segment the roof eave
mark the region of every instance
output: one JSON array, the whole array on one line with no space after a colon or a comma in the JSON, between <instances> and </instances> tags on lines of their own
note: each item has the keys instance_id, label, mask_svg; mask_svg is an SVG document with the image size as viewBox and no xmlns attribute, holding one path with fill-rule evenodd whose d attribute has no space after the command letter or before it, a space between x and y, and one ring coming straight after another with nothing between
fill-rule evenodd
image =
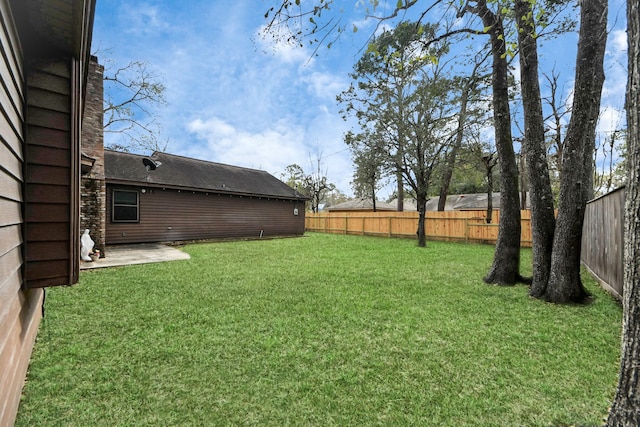
<instances>
[{"instance_id":1,"label":"roof eave","mask_svg":"<svg viewBox=\"0 0 640 427\"><path fill-rule=\"evenodd\" d=\"M26 58L42 58L68 55L82 61L87 61L90 51L95 12L96 0L12 0L11 6L18 29L21 35L22 48L25 50Z\"/></svg>"},{"instance_id":2,"label":"roof eave","mask_svg":"<svg viewBox=\"0 0 640 427\"><path fill-rule=\"evenodd\" d=\"M105 183L110 184L125 185L139 187L156 188L207 193L211 193L235 196L264 198L284 200L301 201L310 200L304 196L290 196L267 194L240 192L216 189L193 187L188 187L176 185L128 180L107 178Z\"/></svg>"}]
</instances>

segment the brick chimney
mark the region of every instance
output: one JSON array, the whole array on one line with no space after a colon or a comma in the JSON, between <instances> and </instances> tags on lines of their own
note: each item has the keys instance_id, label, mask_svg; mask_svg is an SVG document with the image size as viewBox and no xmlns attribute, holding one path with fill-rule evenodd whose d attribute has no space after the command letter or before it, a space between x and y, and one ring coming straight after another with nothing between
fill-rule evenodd
<instances>
[{"instance_id":1,"label":"brick chimney","mask_svg":"<svg viewBox=\"0 0 640 427\"><path fill-rule=\"evenodd\" d=\"M89 229L91 237L95 243L94 249L99 249L103 257L105 253L106 219L106 188L104 162L103 101L104 92L103 87L103 81L104 67L98 63L97 57L92 56L89 65L82 125L81 160L82 173L81 178L81 234L84 229Z\"/></svg>"}]
</instances>

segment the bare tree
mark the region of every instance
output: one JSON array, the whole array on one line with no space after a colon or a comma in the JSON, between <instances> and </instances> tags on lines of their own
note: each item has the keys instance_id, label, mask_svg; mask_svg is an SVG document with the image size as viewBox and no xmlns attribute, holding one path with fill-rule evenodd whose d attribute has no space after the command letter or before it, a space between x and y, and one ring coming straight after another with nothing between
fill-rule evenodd
<instances>
[{"instance_id":1,"label":"bare tree","mask_svg":"<svg viewBox=\"0 0 640 427\"><path fill-rule=\"evenodd\" d=\"M607 193L616 187L623 185L626 181L626 175L619 176L616 172L621 161L615 157L625 145L626 130L619 128L620 124L618 123L617 129L596 140L596 149L593 156L594 174L594 192L595 196ZM599 163L603 167L598 167Z\"/></svg>"},{"instance_id":2,"label":"bare tree","mask_svg":"<svg viewBox=\"0 0 640 427\"><path fill-rule=\"evenodd\" d=\"M571 108L562 98L559 83L560 75L553 69L550 74L543 73L543 76L546 81L549 91L549 95L543 98L544 103L552 110L545 119L547 138L548 152L550 159L549 165L551 170L557 178L556 181L559 182L562 164L562 159L564 151L564 129L566 128L565 121L567 116L571 114Z\"/></svg>"},{"instance_id":3,"label":"bare tree","mask_svg":"<svg viewBox=\"0 0 640 427\"><path fill-rule=\"evenodd\" d=\"M327 170L322 171L322 154L317 153L315 163L312 159L310 154L309 159L311 172L307 173L302 167L296 164L288 165L283 176L285 182L293 188L310 198L311 211L315 213L319 211L319 206L325 198L327 194L335 190L335 185L329 182L327 176Z\"/></svg>"},{"instance_id":4,"label":"bare tree","mask_svg":"<svg viewBox=\"0 0 640 427\"><path fill-rule=\"evenodd\" d=\"M162 140L162 129L154 109L165 105L165 85L159 81L159 77L149 70L149 64L141 60L132 61L124 66L117 66L112 60L106 59L104 75L104 132L113 135L118 138L107 139L106 144L107 148L123 151L141 151L146 152L165 151L168 145L168 140Z\"/></svg>"}]
</instances>

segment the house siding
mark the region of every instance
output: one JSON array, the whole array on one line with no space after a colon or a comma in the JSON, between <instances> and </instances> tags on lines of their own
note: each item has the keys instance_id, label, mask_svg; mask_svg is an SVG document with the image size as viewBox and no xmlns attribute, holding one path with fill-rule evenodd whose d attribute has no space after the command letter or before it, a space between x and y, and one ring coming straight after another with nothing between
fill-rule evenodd
<instances>
[{"instance_id":1,"label":"house siding","mask_svg":"<svg viewBox=\"0 0 640 427\"><path fill-rule=\"evenodd\" d=\"M42 315L44 296L41 286L69 284L77 281L79 261L79 204L79 142L81 95L81 82L84 77L84 62L80 61L90 43L94 0L0 0L0 426L10 426L14 424L30 357ZM52 14L65 19L50 19Z\"/></svg>"},{"instance_id":2,"label":"house siding","mask_svg":"<svg viewBox=\"0 0 640 427\"><path fill-rule=\"evenodd\" d=\"M263 197L255 197L181 190L145 187L142 194L142 187L107 184L107 244L139 243L145 242L195 240L202 239L240 238L292 235L302 235L304 231L304 202ZM114 189L138 191L139 197L139 223L120 223L112 221L111 210L112 193ZM298 216L294 215L294 208L298 208Z\"/></svg>"},{"instance_id":3,"label":"house siding","mask_svg":"<svg viewBox=\"0 0 640 427\"><path fill-rule=\"evenodd\" d=\"M37 287L63 285L77 282L78 274L76 251L76 242L79 238L79 227L77 223L79 192L79 151L77 147L78 130L74 116L79 114L76 105L79 71L74 68L74 62L67 57L31 64L27 73L27 89L28 93L27 108L25 186L26 201L25 222L26 249L25 254L25 278L27 287Z\"/></svg>"},{"instance_id":4,"label":"house siding","mask_svg":"<svg viewBox=\"0 0 640 427\"><path fill-rule=\"evenodd\" d=\"M0 0L0 76L0 342L0 425L5 426L13 425L29 360L41 316L43 293L42 289L26 290L22 289L23 279L23 185L24 135L23 128L25 91L22 54L17 33L7 0Z\"/></svg>"}]
</instances>

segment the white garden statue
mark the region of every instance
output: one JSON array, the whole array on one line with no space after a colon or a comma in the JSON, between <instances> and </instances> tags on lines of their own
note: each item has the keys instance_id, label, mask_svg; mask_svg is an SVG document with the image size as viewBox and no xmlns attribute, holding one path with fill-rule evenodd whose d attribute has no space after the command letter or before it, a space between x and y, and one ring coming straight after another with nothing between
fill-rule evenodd
<instances>
[{"instance_id":1,"label":"white garden statue","mask_svg":"<svg viewBox=\"0 0 640 427\"><path fill-rule=\"evenodd\" d=\"M86 229L81 237L81 251L80 249L81 260L86 261L92 261L90 254L92 253L95 242L91 238L89 234L89 229Z\"/></svg>"}]
</instances>

